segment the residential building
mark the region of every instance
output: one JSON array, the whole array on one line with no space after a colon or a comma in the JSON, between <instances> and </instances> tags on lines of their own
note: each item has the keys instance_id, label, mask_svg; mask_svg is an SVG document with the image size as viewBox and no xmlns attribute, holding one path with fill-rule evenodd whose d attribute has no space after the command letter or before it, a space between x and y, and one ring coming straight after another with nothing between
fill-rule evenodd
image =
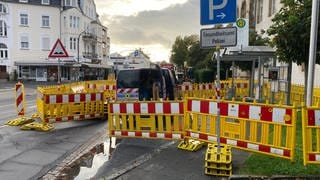
<instances>
[{"instance_id":1,"label":"residential building","mask_svg":"<svg viewBox=\"0 0 320 180\"><path fill-rule=\"evenodd\" d=\"M280 0L237 0L238 17L249 18L250 20L250 27L258 33L264 35L262 36L267 36L266 32L268 28L272 25L272 19L277 12L279 12L283 5ZM291 74L295 74L295 77L290 81L294 84L305 84L305 70L304 65L299 66L293 62ZM320 65L315 65L314 86L320 86ZM281 68L285 72L288 65L284 63L277 62L277 67Z\"/></svg>"},{"instance_id":2,"label":"residential building","mask_svg":"<svg viewBox=\"0 0 320 180\"><path fill-rule=\"evenodd\" d=\"M144 53L140 50L133 50L126 56L122 56L121 54L117 53L112 53L110 56L110 65L112 65L115 71L120 71L118 70L126 69L143 68L150 67L152 63L151 62L149 57Z\"/></svg>"},{"instance_id":3,"label":"residential building","mask_svg":"<svg viewBox=\"0 0 320 180\"><path fill-rule=\"evenodd\" d=\"M96 7L93 0L2 0L0 3L0 69L2 73L9 74L17 74L18 79L42 81L58 81L59 73L62 81L75 81L81 79L88 79L105 78L106 74L106 67L110 44L107 27L102 25L96 12ZM59 38L70 57L52 58L48 57L55 43Z\"/></svg>"}]
</instances>

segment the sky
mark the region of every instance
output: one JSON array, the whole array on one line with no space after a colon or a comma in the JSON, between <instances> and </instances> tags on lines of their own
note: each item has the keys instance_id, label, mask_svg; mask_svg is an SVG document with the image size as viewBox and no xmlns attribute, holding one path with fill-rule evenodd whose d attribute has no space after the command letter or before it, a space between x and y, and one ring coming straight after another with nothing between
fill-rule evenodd
<instances>
[{"instance_id":1,"label":"sky","mask_svg":"<svg viewBox=\"0 0 320 180\"><path fill-rule=\"evenodd\" d=\"M201 28L200 23L200 0L94 0L97 8L97 13L99 14L101 23L108 28L108 32L111 40L110 51L112 53L117 52L123 55L125 55L133 51L133 50L141 48L146 54L150 56L151 61L165 61L169 62L171 48L177 36L185 36L195 34L199 34Z\"/></svg>"}]
</instances>

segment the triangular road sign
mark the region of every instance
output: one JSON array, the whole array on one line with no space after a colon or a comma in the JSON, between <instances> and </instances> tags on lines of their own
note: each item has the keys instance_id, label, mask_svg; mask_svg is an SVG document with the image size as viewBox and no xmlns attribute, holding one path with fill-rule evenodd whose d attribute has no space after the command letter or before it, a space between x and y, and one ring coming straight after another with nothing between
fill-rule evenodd
<instances>
[{"instance_id":1,"label":"triangular road sign","mask_svg":"<svg viewBox=\"0 0 320 180\"><path fill-rule=\"evenodd\" d=\"M48 57L51 58L67 57L69 57L68 53L67 52L59 38L58 38L53 47Z\"/></svg>"}]
</instances>

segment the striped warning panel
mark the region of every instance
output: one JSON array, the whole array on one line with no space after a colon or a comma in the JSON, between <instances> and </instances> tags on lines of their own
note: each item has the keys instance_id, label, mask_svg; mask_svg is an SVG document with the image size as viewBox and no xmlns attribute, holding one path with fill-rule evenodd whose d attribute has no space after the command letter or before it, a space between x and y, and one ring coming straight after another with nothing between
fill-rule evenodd
<instances>
[{"instance_id":1,"label":"striped warning panel","mask_svg":"<svg viewBox=\"0 0 320 180\"><path fill-rule=\"evenodd\" d=\"M277 148L270 146L261 144L257 144L250 142L243 141L239 140L229 139L222 137L221 136L220 141L221 143L230 145L235 147L242 148L248 150L254 151L255 152L259 152L263 153L272 154L286 158L290 158L291 156L291 150L290 150L283 148ZM187 130L186 135L187 137L191 137L195 139L207 141L212 141L217 142L217 137L215 136L205 134L201 133L196 133L188 131Z\"/></svg>"},{"instance_id":2,"label":"striped warning panel","mask_svg":"<svg viewBox=\"0 0 320 180\"><path fill-rule=\"evenodd\" d=\"M179 90L184 91L192 91L193 89L193 85L179 85Z\"/></svg>"},{"instance_id":3,"label":"striped warning panel","mask_svg":"<svg viewBox=\"0 0 320 180\"><path fill-rule=\"evenodd\" d=\"M63 94L51 95L45 96L45 103L48 104L68 103L76 103L85 102L102 101L103 99L103 93L85 93L81 94Z\"/></svg>"},{"instance_id":4,"label":"striped warning panel","mask_svg":"<svg viewBox=\"0 0 320 180\"><path fill-rule=\"evenodd\" d=\"M115 103L111 104L110 108L110 112L112 113L131 114L184 114L184 109L183 102L125 102L121 103Z\"/></svg>"},{"instance_id":5,"label":"striped warning panel","mask_svg":"<svg viewBox=\"0 0 320 180\"><path fill-rule=\"evenodd\" d=\"M95 113L97 114L93 114L79 115L68 116L60 117L50 118L46 118L45 121L47 123L52 123L61 122L77 120L84 120L88 119L99 118L105 116L101 113Z\"/></svg>"},{"instance_id":6,"label":"striped warning panel","mask_svg":"<svg viewBox=\"0 0 320 180\"><path fill-rule=\"evenodd\" d=\"M236 118L241 118L257 120L265 121L284 124L292 124L292 118L293 112L291 108L280 107L276 107L265 105L256 105L236 103L224 102L220 102L219 104L221 116L226 116ZM217 102L205 100L193 100L189 99L187 103L187 110L198 113L208 114L215 115L217 114L218 104Z\"/></svg>"},{"instance_id":7,"label":"striped warning panel","mask_svg":"<svg viewBox=\"0 0 320 180\"><path fill-rule=\"evenodd\" d=\"M25 114L24 99L24 87L22 83L18 83L15 85L16 97L16 107L18 115L19 116L23 116Z\"/></svg>"},{"instance_id":8,"label":"striped warning panel","mask_svg":"<svg viewBox=\"0 0 320 180\"><path fill-rule=\"evenodd\" d=\"M151 132L133 131L118 131L112 130L111 133L112 136L125 137L142 138L151 138L168 139L178 139L180 140L184 138L184 136L183 134L175 133L167 133L155 132Z\"/></svg>"}]
</instances>

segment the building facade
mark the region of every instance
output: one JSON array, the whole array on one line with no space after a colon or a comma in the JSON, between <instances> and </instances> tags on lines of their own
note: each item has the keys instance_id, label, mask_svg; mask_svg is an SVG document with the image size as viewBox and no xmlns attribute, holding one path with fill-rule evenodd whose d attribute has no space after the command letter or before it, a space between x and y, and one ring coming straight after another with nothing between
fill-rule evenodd
<instances>
[{"instance_id":1,"label":"building facade","mask_svg":"<svg viewBox=\"0 0 320 180\"><path fill-rule=\"evenodd\" d=\"M262 34L262 36L267 36L266 32L268 28L272 25L272 19L277 12L279 12L283 5L280 0L237 0L237 11L238 17L249 18L250 20L250 27L255 30L258 34ZM305 82L305 70L304 65L299 66L293 62L291 75L292 74L296 75L290 81L294 84L299 84L303 85ZM320 65L315 65L314 86L320 86ZM288 65L283 63L277 62L277 66L285 69Z\"/></svg>"},{"instance_id":2,"label":"building facade","mask_svg":"<svg viewBox=\"0 0 320 180\"><path fill-rule=\"evenodd\" d=\"M26 80L45 81L75 81L81 79L88 79L105 78L107 65L106 67L110 44L110 40L107 27L102 25L96 12L96 7L93 0L5 0L0 2L0 33L0 67L2 78L9 75L12 80L16 76L16 78ZM49 58L48 56L58 38L60 39L69 56L64 58ZM58 80L58 73L62 77Z\"/></svg>"}]
</instances>

